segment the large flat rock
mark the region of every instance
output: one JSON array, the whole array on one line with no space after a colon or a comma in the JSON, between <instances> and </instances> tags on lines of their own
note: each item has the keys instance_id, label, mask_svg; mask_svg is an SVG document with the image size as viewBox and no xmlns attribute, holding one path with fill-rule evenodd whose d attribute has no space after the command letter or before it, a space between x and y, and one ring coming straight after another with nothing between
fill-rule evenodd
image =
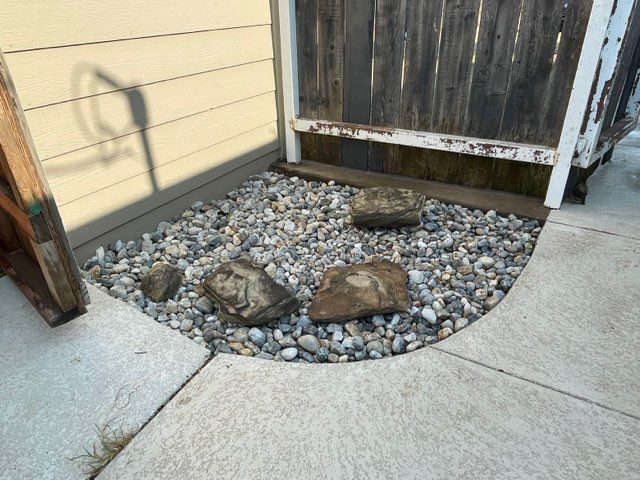
<instances>
[{"instance_id":1,"label":"large flat rock","mask_svg":"<svg viewBox=\"0 0 640 480\"><path fill-rule=\"evenodd\" d=\"M353 224L358 226L375 227L392 227L415 226L421 224L422 209L425 202L425 196L420 193L406 189L382 187L362 188L351 202L351 215Z\"/></svg>"},{"instance_id":2,"label":"large flat rock","mask_svg":"<svg viewBox=\"0 0 640 480\"><path fill-rule=\"evenodd\" d=\"M158 415L104 471L99 480L222 479L420 479L536 479L627 480L640 478L640 421L487 368L428 347L417 352L388 359L336 365L287 364L221 354L207 365Z\"/></svg>"},{"instance_id":3,"label":"large flat rock","mask_svg":"<svg viewBox=\"0 0 640 480\"><path fill-rule=\"evenodd\" d=\"M513 288L502 302L484 318L435 347L471 360L607 406L634 416L640 417L640 269L640 241L604 233L549 222L545 225L532 258Z\"/></svg>"},{"instance_id":4,"label":"large flat rock","mask_svg":"<svg viewBox=\"0 0 640 480\"><path fill-rule=\"evenodd\" d=\"M7 277L0 279L0 396L0 431L2 439L0 450L0 479L72 480L86 478L79 463L68 460L96 441L95 426L110 421L112 426L138 430L208 359L208 350L185 338L126 305L89 286L92 302L87 315L55 329L50 329Z\"/></svg>"},{"instance_id":5,"label":"large flat rock","mask_svg":"<svg viewBox=\"0 0 640 480\"><path fill-rule=\"evenodd\" d=\"M366 317L371 315L389 313L407 309L412 305L406 288L407 272L399 265L386 260L382 260L339 267L329 267L323 275L320 286L309 308L309 315L312 320L320 322L339 322Z\"/></svg>"},{"instance_id":6,"label":"large flat rock","mask_svg":"<svg viewBox=\"0 0 640 480\"><path fill-rule=\"evenodd\" d=\"M292 312L299 306L298 300L284 287L273 280L264 270L245 258L241 258L223 264L205 279L203 286L206 293L220 308L220 315L222 320L246 326L255 326L265 324Z\"/></svg>"}]
</instances>

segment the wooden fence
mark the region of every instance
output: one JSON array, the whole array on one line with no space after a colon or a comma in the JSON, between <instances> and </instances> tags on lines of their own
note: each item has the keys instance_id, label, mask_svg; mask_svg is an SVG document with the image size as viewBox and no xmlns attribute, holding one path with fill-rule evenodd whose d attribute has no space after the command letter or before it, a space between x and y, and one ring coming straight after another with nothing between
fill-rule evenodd
<instances>
[{"instance_id":1,"label":"wooden fence","mask_svg":"<svg viewBox=\"0 0 640 480\"><path fill-rule=\"evenodd\" d=\"M519 143L556 149L559 144L593 3L588 0L297 0L295 13L300 100L299 117ZM449 151L440 151L302 133L302 157L331 164L540 196L547 190L553 162L519 162Z\"/></svg>"}]
</instances>

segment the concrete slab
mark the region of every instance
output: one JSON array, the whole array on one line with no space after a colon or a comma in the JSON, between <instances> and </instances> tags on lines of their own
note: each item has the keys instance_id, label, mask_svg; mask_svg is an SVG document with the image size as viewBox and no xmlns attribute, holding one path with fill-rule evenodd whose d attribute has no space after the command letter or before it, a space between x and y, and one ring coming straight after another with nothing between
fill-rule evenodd
<instances>
[{"instance_id":1,"label":"concrete slab","mask_svg":"<svg viewBox=\"0 0 640 480\"><path fill-rule=\"evenodd\" d=\"M588 181L588 193L585 205L574 205L564 204L560 210L551 212L549 217L549 221L587 228L640 239L640 130L635 130L616 147L612 161L598 168Z\"/></svg>"},{"instance_id":2,"label":"concrete slab","mask_svg":"<svg viewBox=\"0 0 640 480\"><path fill-rule=\"evenodd\" d=\"M499 305L481 320L434 347L465 358L598 403L640 419L640 304L637 293L640 282L640 241L568 226L547 223L542 232L532 259L511 291Z\"/></svg>"},{"instance_id":3,"label":"concrete slab","mask_svg":"<svg viewBox=\"0 0 640 480\"><path fill-rule=\"evenodd\" d=\"M445 479L640 479L640 421L432 349L423 350L385 360L333 365L287 364L223 355L212 360L158 415L100 475L98 480L223 479Z\"/></svg>"},{"instance_id":4,"label":"concrete slab","mask_svg":"<svg viewBox=\"0 0 640 480\"><path fill-rule=\"evenodd\" d=\"M95 426L111 421L111 426L138 429L207 361L209 351L124 304L89 286L92 302L87 315L55 329L49 328L8 278L0 278L0 323L3 327L0 343L0 432L2 443L0 450L0 479L43 479L68 480L85 478L81 465L68 460L96 441Z\"/></svg>"}]
</instances>

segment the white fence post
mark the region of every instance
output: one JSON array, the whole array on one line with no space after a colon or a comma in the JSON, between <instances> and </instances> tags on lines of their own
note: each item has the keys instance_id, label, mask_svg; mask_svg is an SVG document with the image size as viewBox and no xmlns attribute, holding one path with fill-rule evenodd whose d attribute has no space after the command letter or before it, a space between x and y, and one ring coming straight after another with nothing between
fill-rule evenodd
<instances>
[{"instance_id":1,"label":"white fence post","mask_svg":"<svg viewBox=\"0 0 640 480\"><path fill-rule=\"evenodd\" d=\"M626 109L626 115L637 120L640 113L640 68L636 73L636 74L633 86L628 103Z\"/></svg>"},{"instance_id":2,"label":"white fence post","mask_svg":"<svg viewBox=\"0 0 640 480\"><path fill-rule=\"evenodd\" d=\"M544 203L546 207L558 209L561 205L581 127L589 99L590 94L612 11L614 0L594 0L577 68L567 109L557 151L556 163L553 169Z\"/></svg>"},{"instance_id":3,"label":"white fence post","mask_svg":"<svg viewBox=\"0 0 640 480\"><path fill-rule=\"evenodd\" d=\"M288 163L300 163L301 157L300 134L291 127L291 121L299 116L299 87L297 57L297 47L296 24L295 0L277 0L279 5L279 15L281 42L282 82L284 104L286 157Z\"/></svg>"},{"instance_id":4,"label":"white fence post","mask_svg":"<svg viewBox=\"0 0 640 480\"><path fill-rule=\"evenodd\" d=\"M597 72L597 77L594 81L596 88L590 104L586 113L587 118L586 127L582 135L584 143L578 155L574 160L574 164L586 169L595 159L595 152L603 127L604 116L611 98L611 90L610 85L620 66L620 58L623 44L631 18L635 2L630 0L625 2L619 2L616 8L612 13L605 37L608 41L604 42L600 56L600 66Z\"/></svg>"}]
</instances>

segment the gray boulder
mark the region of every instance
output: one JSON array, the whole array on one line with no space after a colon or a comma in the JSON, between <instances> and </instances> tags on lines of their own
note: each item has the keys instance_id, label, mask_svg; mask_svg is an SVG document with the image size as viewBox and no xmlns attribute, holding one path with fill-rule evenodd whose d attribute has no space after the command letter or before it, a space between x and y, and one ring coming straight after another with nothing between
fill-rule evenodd
<instances>
[{"instance_id":1,"label":"gray boulder","mask_svg":"<svg viewBox=\"0 0 640 480\"><path fill-rule=\"evenodd\" d=\"M141 279L141 291L155 302L162 302L166 301L174 296L180 288L182 280L182 274L180 270L165 263L156 263L146 275Z\"/></svg>"},{"instance_id":2,"label":"gray boulder","mask_svg":"<svg viewBox=\"0 0 640 480\"><path fill-rule=\"evenodd\" d=\"M362 188L352 201L351 208L352 223L357 226L378 227L396 227L420 225L422 209L425 202L425 196L411 190L382 187Z\"/></svg>"},{"instance_id":3,"label":"gray boulder","mask_svg":"<svg viewBox=\"0 0 640 480\"><path fill-rule=\"evenodd\" d=\"M407 274L403 268L394 263L385 260L341 267L330 267L325 273L322 279L321 284L309 308L309 317L315 321L322 322L340 322L378 314L390 313L407 309L412 305L406 288Z\"/></svg>"},{"instance_id":4,"label":"gray boulder","mask_svg":"<svg viewBox=\"0 0 640 480\"><path fill-rule=\"evenodd\" d=\"M220 308L220 316L221 320L245 326L253 326L265 324L292 312L299 307L299 302L291 293L282 286L273 281L266 271L243 258L225 263L205 279L203 286L205 292Z\"/></svg>"}]
</instances>

